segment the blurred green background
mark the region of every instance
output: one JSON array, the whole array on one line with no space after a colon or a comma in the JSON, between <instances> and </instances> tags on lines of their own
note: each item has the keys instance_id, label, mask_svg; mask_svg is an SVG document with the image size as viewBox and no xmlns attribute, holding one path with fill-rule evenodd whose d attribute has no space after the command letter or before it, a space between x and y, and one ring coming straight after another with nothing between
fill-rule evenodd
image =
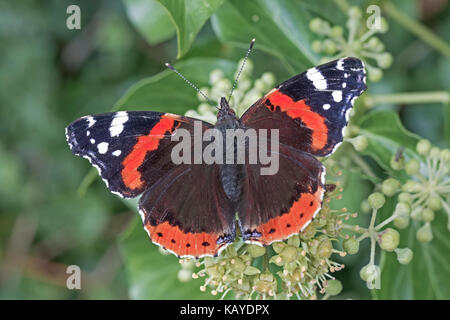
<instances>
[{"instance_id":1,"label":"blurred green background","mask_svg":"<svg viewBox=\"0 0 450 320\"><path fill-rule=\"evenodd\" d=\"M146 15L166 15L166 11L152 7L152 1L68 1L64 0L42 1L10 1L0 0L0 234L0 299L71 299L190 298L209 297L199 292L197 281L181 285L176 276L179 266L176 257L161 255L138 224L140 220L135 210L110 193L100 179L96 178L87 189L81 185L90 171L89 162L73 156L65 140L64 129L70 122L83 115L107 112L115 105L131 110L137 108L181 113L196 106L195 93L184 83L175 77L165 83L155 105L142 105L137 101L121 99L128 89L140 79L150 77L164 70L164 63L177 61L178 48L175 27L166 20L146 19ZM399 25L391 23L390 31L381 38L394 57L394 65L380 82L370 87L371 93L438 90L448 90L450 82L450 64L448 58L434 51ZM209 58L219 59L230 75L230 61L235 63L244 55L245 47L238 39L251 39L251 32L224 15L230 12L229 8L221 16L205 23L191 47L182 52L179 60L189 68L189 62L198 61L191 71L196 82L206 82L210 70L221 64ZM443 120L450 117L439 104L406 105L381 107L398 110L405 126L411 131L429 139L439 146L449 146L448 133ZM418 19L447 41L450 37L450 10L446 1L396 1L403 12ZM265 45L272 39L261 30L252 58L257 76L266 71L274 72L279 82L309 66L305 61L278 57L267 50L258 50L258 41ZM370 299L370 294L357 276L356 257L346 261L348 267L340 273L346 297ZM306 17L337 11L333 1L296 1L305 4ZM66 289L67 265L79 265L82 271L82 290ZM81 30L67 30L66 25L66 9L72 3L81 7ZM137 251L146 257L129 261L130 244L120 244L121 239L131 235L148 251ZM188 95L178 97L186 103L164 105L165 97L178 92L180 87L186 88ZM217 24L226 20L240 35L235 39ZM132 273L133 268L147 269L149 277L144 283ZM334 14L332 20L337 23L345 20L344 15ZM369 1L350 1L364 8ZM176 294L169 288L178 288ZM135 226L140 232L132 232ZM157 94L150 90L147 95Z\"/></svg>"}]
</instances>

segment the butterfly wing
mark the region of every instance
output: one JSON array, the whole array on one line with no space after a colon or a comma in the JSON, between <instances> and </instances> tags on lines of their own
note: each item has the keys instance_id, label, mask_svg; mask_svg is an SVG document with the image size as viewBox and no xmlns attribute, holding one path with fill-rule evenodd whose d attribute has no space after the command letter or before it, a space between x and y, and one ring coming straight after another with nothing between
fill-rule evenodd
<instances>
[{"instance_id":1,"label":"butterfly wing","mask_svg":"<svg viewBox=\"0 0 450 320\"><path fill-rule=\"evenodd\" d=\"M282 83L259 100L245 112L241 119L246 126L252 128L279 129L280 142L317 156L326 156L332 153L343 140L343 132L348 123L349 112L353 105L356 98L362 94L366 88L365 81L365 71L363 62L356 58L343 58L310 69Z\"/></svg>"},{"instance_id":2,"label":"butterfly wing","mask_svg":"<svg viewBox=\"0 0 450 320\"><path fill-rule=\"evenodd\" d=\"M244 113L240 120L246 127L256 129L267 129L270 138L270 129L278 129L279 139L279 171L274 175L260 175L260 165L245 165L242 201L239 208L239 217L240 227L245 241L266 245L278 240L282 240L301 231L309 224L321 207L324 193L324 185L325 167L313 156L326 156L332 153L343 139L343 131L348 122L348 114L356 98L366 89L364 64L358 58L342 58L308 70L282 83L259 100Z\"/></svg>"},{"instance_id":3,"label":"butterfly wing","mask_svg":"<svg viewBox=\"0 0 450 320\"><path fill-rule=\"evenodd\" d=\"M166 113L152 112L122 112L81 117L66 128L66 137L72 152L76 155L87 158L98 170L110 191L124 197L135 197L144 192L139 205L141 215L145 228L153 241L180 256L191 256L214 255L234 239L234 221L235 209L224 193L218 175L219 169L218 165L193 164L175 164L171 157L172 149L178 142L171 138L183 129L187 130L192 140L195 124L198 123L201 131L206 130L212 126L200 120Z\"/></svg>"},{"instance_id":4,"label":"butterfly wing","mask_svg":"<svg viewBox=\"0 0 450 320\"><path fill-rule=\"evenodd\" d=\"M279 171L273 175L261 175L261 164L246 164L244 168L245 172L242 185L243 193L238 212L240 227L244 241L266 245L275 241L282 240L303 230L311 221L320 209L324 193L324 187L325 167L314 157L307 153L285 145L279 144Z\"/></svg>"}]
</instances>

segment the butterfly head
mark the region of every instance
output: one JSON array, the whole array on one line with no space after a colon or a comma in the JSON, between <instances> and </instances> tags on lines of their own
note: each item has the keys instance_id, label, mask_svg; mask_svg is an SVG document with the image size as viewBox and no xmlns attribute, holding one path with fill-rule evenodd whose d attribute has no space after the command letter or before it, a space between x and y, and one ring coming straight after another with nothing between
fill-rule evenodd
<instances>
[{"instance_id":1,"label":"butterfly head","mask_svg":"<svg viewBox=\"0 0 450 320\"><path fill-rule=\"evenodd\" d=\"M228 102L225 97L222 97L220 101L220 108L217 115L218 119L222 119L226 117L230 117L230 116L234 118L236 117L234 110L230 107Z\"/></svg>"}]
</instances>

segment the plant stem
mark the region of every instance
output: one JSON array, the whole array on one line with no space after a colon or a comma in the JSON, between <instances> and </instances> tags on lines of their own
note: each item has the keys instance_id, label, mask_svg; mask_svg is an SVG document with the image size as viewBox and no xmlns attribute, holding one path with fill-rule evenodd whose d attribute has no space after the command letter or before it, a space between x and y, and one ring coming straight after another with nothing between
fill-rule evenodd
<instances>
[{"instance_id":1,"label":"plant stem","mask_svg":"<svg viewBox=\"0 0 450 320\"><path fill-rule=\"evenodd\" d=\"M450 58L450 46L442 39L422 24L402 12L390 1L386 1L383 7L384 11L393 19L430 46L439 52L443 55Z\"/></svg>"},{"instance_id":2,"label":"plant stem","mask_svg":"<svg viewBox=\"0 0 450 320\"><path fill-rule=\"evenodd\" d=\"M390 94L370 95L366 96L366 103L369 107L373 106L377 104L407 104L430 103L448 103L450 100L450 93L447 91L436 91L432 92L416 92L406 93Z\"/></svg>"},{"instance_id":3,"label":"plant stem","mask_svg":"<svg viewBox=\"0 0 450 320\"><path fill-rule=\"evenodd\" d=\"M360 166L364 173L370 177L377 179L379 178L374 174L374 173L370 167L364 160L354 149L350 149L350 155L353 161L359 166Z\"/></svg>"}]
</instances>

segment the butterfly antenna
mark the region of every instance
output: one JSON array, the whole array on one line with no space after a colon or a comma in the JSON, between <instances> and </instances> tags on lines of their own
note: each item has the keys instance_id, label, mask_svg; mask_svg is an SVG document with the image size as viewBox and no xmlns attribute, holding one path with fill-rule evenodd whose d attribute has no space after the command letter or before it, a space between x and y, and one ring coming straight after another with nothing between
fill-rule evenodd
<instances>
[{"instance_id":1,"label":"butterfly antenna","mask_svg":"<svg viewBox=\"0 0 450 320\"><path fill-rule=\"evenodd\" d=\"M232 96L232 94L237 84L238 80L245 65L249 55L251 51L256 40L254 37L251 41L250 45L245 56L242 64L234 82L229 96L227 100L229 102Z\"/></svg>"},{"instance_id":2,"label":"butterfly antenna","mask_svg":"<svg viewBox=\"0 0 450 320\"><path fill-rule=\"evenodd\" d=\"M218 110L218 108L216 105L217 103L213 101L196 86L190 81L186 78L177 70L170 64L169 63L165 63L165 66L175 73L186 82L199 93L208 101L211 102Z\"/></svg>"}]
</instances>

